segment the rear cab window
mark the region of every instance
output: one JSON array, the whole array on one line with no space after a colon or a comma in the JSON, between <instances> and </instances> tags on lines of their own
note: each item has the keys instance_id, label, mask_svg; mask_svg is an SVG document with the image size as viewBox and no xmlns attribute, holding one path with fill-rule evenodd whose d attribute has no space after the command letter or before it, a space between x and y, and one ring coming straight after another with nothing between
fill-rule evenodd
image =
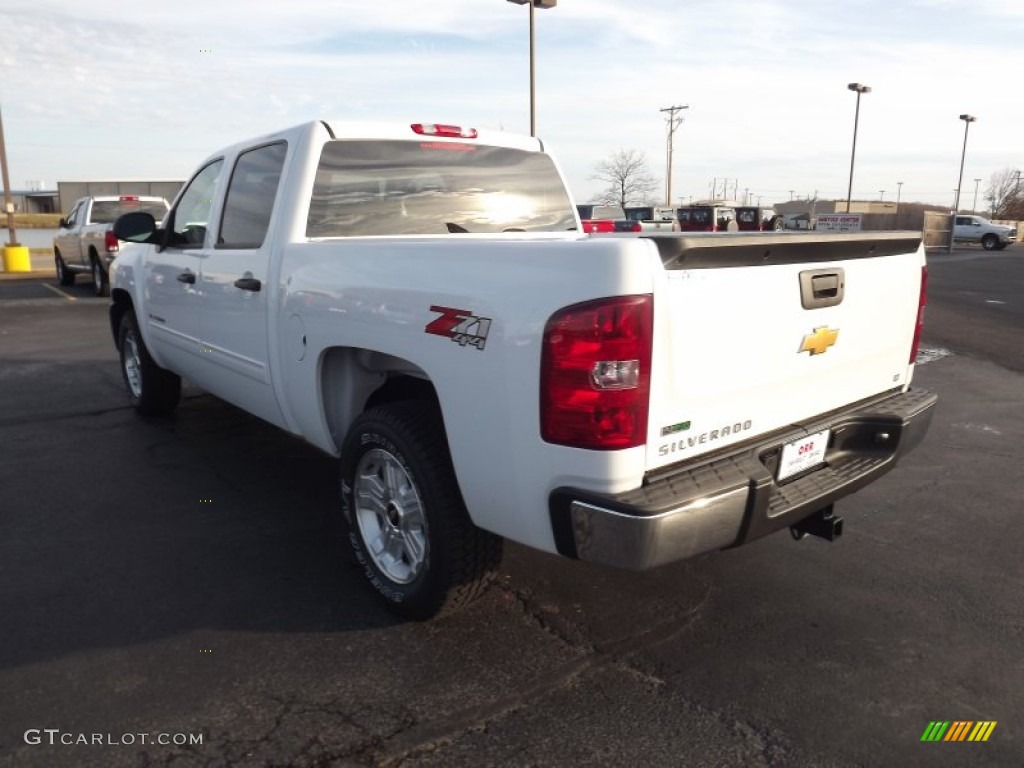
<instances>
[{"instance_id":1,"label":"rear cab window","mask_svg":"<svg viewBox=\"0 0 1024 768\"><path fill-rule=\"evenodd\" d=\"M509 148L453 142L385 140L336 140L325 143L316 174L305 234L310 238L400 235L428 235L458 233L539 232L561 232L577 229L572 203L554 163L547 154Z\"/></svg>"},{"instance_id":2,"label":"rear cab window","mask_svg":"<svg viewBox=\"0 0 1024 768\"><path fill-rule=\"evenodd\" d=\"M167 212L167 205L161 200L144 200L134 196L123 196L116 200L94 200L90 214L90 221L94 223L107 224L112 223L123 214L135 212L143 212L151 214L157 222L161 221Z\"/></svg>"}]
</instances>

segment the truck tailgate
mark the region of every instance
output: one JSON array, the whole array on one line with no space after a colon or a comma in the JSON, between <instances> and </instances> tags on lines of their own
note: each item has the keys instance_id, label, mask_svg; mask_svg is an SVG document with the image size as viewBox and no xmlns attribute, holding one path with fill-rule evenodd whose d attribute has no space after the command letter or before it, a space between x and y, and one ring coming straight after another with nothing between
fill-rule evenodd
<instances>
[{"instance_id":1,"label":"truck tailgate","mask_svg":"<svg viewBox=\"0 0 1024 768\"><path fill-rule=\"evenodd\" d=\"M909 384L914 369L910 357L917 321L925 256L917 233L868 233L825 235L813 234L655 237L665 270L655 289L655 326L646 466L649 471L776 430L805 423L824 413Z\"/></svg>"}]
</instances>

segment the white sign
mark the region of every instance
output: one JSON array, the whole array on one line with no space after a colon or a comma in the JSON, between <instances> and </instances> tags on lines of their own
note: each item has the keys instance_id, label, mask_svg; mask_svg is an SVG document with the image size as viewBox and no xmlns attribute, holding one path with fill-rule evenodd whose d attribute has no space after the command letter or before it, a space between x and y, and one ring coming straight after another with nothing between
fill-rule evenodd
<instances>
[{"instance_id":1,"label":"white sign","mask_svg":"<svg viewBox=\"0 0 1024 768\"><path fill-rule=\"evenodd\" d=\"M862 214L854 214L846 213L844 214L821 214L817 216L815 229L821 231L844 231L855 232L861 230L861 224Z\"/></svg>"}]
</instances>

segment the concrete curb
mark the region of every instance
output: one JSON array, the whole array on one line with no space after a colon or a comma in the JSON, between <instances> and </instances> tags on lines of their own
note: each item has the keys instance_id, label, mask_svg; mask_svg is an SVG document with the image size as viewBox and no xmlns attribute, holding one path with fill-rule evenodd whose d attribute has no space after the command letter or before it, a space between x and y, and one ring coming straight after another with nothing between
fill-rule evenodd
<instances>
[{"instance_id":1,"label":"concrete curb","mask_svg":"<svg viewBox=\"0 0 1024 768\"><path fill-rule=\"evenodd\" d=\"M56 274L53 268L48 270L33 270L29 272L19 272L15 273L5 272L0 272L0 281L12 281L30 279L56 279Z\"/></svg>"}]
</instances>

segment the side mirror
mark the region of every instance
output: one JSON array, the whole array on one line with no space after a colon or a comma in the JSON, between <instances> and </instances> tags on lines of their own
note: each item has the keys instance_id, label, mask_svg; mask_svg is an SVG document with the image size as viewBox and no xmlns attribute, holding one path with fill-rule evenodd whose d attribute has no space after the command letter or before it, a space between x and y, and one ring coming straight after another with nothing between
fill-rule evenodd
<instances>
[{"instance_id":1,"label":"side mirror","mask_svg":"<svg viewBox=\"0 0 1024 768\"><path fill-rule=\"evenodd\" d=\"M68 227L68 223L66 218L62 216L59 220L58 225L59 223L59 228L66 228Z\"/></svg>"},{"instance_id":2,"label":"side mirror","mask_svg":"<svg viewBox=\"0 0 1024 768\"><path fill-rule=\"evenodd\" d=\"M122 240L138 243L157 243L156 237L158 230L155 218L148 212L132 212L121 215L114 223L113 230L116 237Z\"/></svg>"}]
</instances>

